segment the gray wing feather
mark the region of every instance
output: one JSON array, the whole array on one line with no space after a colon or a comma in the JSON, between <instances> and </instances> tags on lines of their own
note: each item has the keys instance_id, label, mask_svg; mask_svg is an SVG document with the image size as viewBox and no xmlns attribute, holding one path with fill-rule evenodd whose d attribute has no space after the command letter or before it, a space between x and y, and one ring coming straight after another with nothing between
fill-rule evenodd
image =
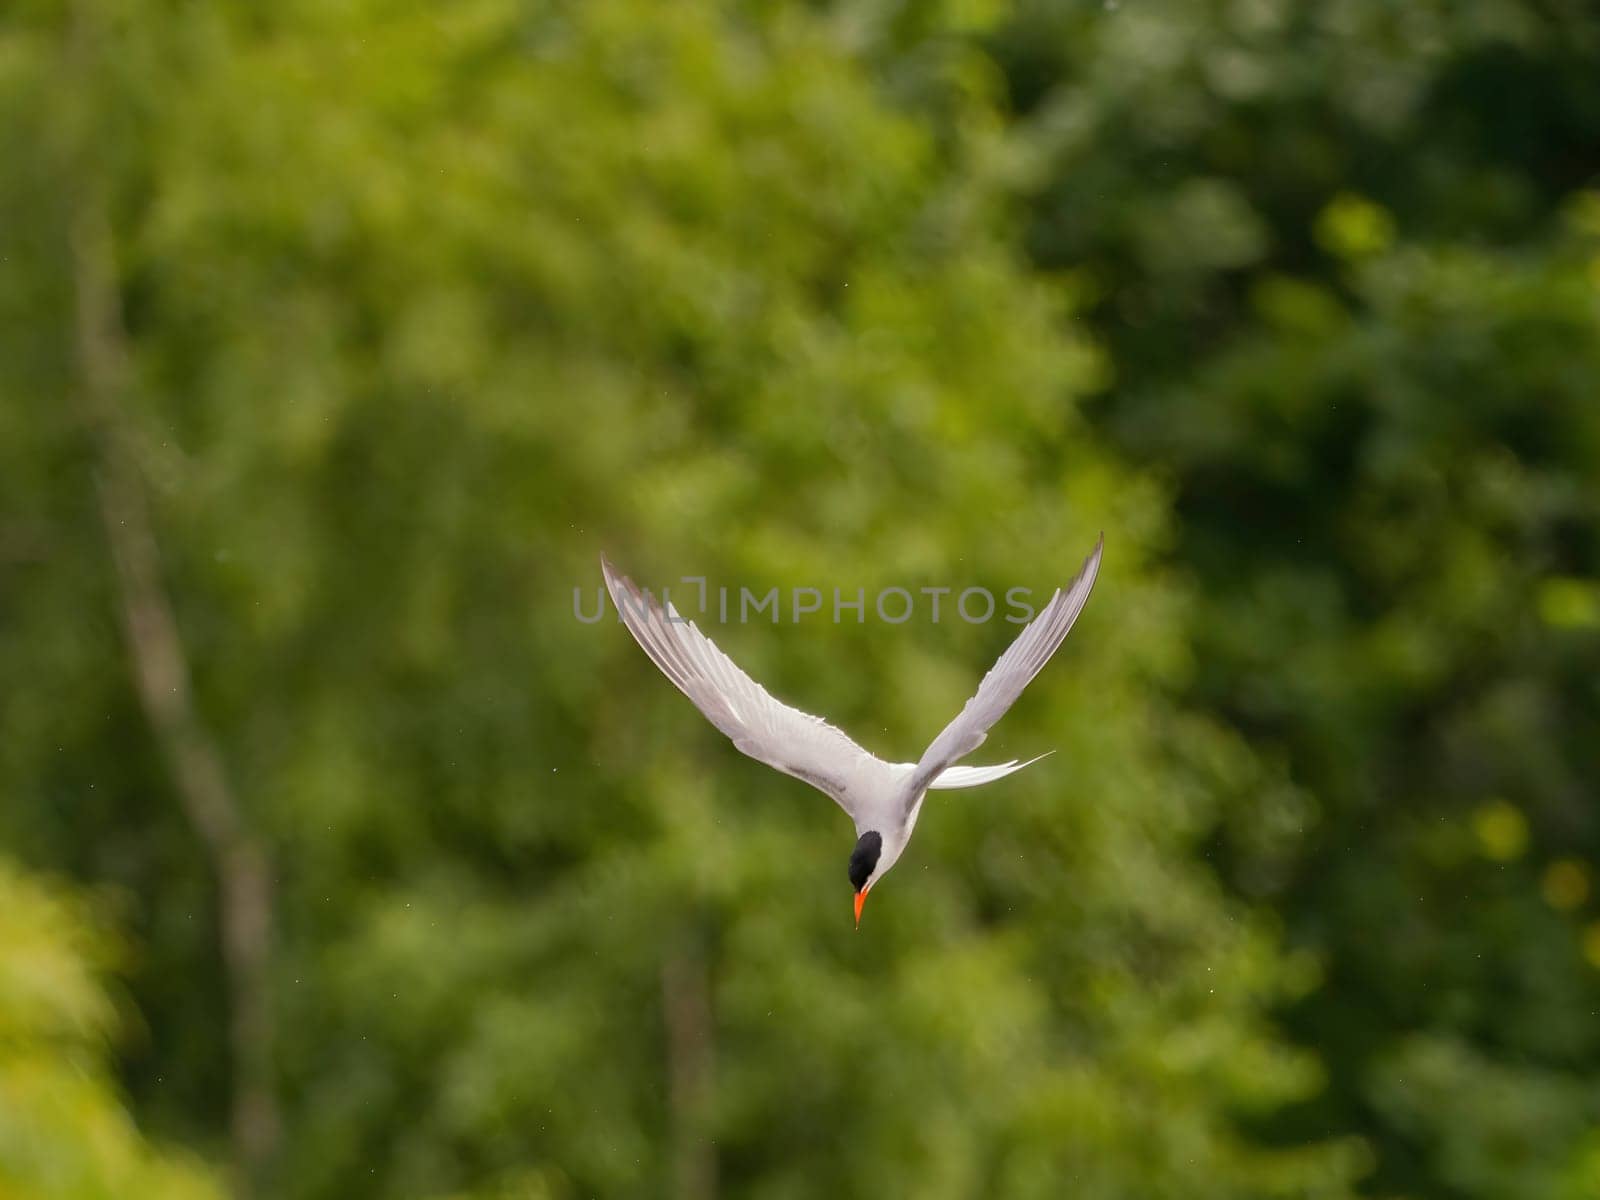
<instances>
[{"instance_id":1,"label":"gray wing feather","mask_svg":"<svg viewBox=\"0 0 1600 1200\"><path fill-rule=\"evenodd\" d=\"M895 768L870 754L840 730L822 720L779 702L745 673L691 622L683 620L669 603L666 609L601 557L606 585L626 627L651 660L741 752L811 785L833 798L858 824L865 809L892 793L905 768Z\"/></svg>"},{"instance_id":2,"label":"gray wing feather","mask_svg":"<svg viewBox=\"0 0 1600 1200\"><path fill-rule=\"evenodd\" d=\"M985 676L978 689L959 714L931 743L914 770L904 797L910 805L953 764L984 742L988 730L1004 715L1061 644L1086 603L1098 573L1104 542L1103 533L1077 575L1065 589L1058 589L1042 612L1022 631Z\"/></svg>"}]
</instances>

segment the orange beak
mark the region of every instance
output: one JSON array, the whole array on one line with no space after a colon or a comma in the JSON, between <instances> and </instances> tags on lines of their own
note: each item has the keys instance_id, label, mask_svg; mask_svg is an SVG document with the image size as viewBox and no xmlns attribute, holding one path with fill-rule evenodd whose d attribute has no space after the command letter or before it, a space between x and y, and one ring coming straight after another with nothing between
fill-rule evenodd
<instances>
[{"instance_id":1,"label":"orange beak","mask_svg":"<svg viewBox=\"0 0 1600 1200\"><path fill-rule=\"evenodd\" d=\"M856 926L859 927L863 907L869 889L865 888L855 893L854 902Z\"/></svg>"}]
</instances>

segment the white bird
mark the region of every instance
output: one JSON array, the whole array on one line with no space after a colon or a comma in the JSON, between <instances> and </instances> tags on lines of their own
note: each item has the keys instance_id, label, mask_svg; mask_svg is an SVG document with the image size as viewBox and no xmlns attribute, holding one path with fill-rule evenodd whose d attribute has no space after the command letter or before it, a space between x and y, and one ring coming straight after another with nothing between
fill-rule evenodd
<instances>
[{"instance_id":1,"label":"white bird","mask_svg":"<svg viewBox=\"0 0 1600 1200\"><path fill-rule=\"evenodd\" d=\"M978 786L1004 777L1046 756L989 766L954 766L955 762L974 750L1056 651L1086 603L1098 573L1104 534L1067 588L1059 589L994 664L962 711L938 735L916 763L889 763L875 757L832 724L777 701L668 603L665 610L602 556L604 580L623 622L652 661L741 752L814 786L832 798L853 821L858 839L849 860L849 879L855 890L855 914L858 927L866 895L900 858L914 829L927 790Z\"/></svg>"}]
</instances>

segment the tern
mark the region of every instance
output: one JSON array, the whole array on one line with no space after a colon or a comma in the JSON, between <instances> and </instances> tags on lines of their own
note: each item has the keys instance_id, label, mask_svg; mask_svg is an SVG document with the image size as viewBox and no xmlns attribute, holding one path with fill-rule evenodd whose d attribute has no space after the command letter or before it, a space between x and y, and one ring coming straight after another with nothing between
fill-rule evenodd
<instances>
[{"instance_id":1,"label":"tern","mask_svg":"<svg viewBox=\"0 0 1600 1200\"><path fill-rule=\"evenodd\" d=\"M975 749L1057 650L1086 603L1098 573L1104 542L1103 533L1073 581L1058 589L990 669L960 713L937 735L916 763L889 763L871 754L835 726L774 699L668 602L664 607L601 557L604 580L621 620L651 660L742 753L809 784L831 797L853 821L858 839L848 861L858 928L866 895L902 856L917 822L927 790L972 787L998 780L1046 756L988 766L953 765Z\"/></svg>"}]
</instances>

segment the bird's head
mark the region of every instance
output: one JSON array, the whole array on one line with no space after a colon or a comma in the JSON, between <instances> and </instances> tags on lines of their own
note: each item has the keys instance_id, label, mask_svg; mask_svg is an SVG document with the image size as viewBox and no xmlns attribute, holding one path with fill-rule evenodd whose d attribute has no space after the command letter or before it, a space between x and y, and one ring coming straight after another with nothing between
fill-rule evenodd
<instances>
[{"instance_id":1,"label":"bird's head","mask_svg":"<svg viewBox=\"0 0 1600 1200\"><path fill-rule=\"evenodd\" d=\"M877 831L866 831L858 840L852 852L849 863L849 879L855 891L855 914L857 927L859 925L864 901L877 875L883 848L883 838Z\"/></svg>"}]
</instances>

